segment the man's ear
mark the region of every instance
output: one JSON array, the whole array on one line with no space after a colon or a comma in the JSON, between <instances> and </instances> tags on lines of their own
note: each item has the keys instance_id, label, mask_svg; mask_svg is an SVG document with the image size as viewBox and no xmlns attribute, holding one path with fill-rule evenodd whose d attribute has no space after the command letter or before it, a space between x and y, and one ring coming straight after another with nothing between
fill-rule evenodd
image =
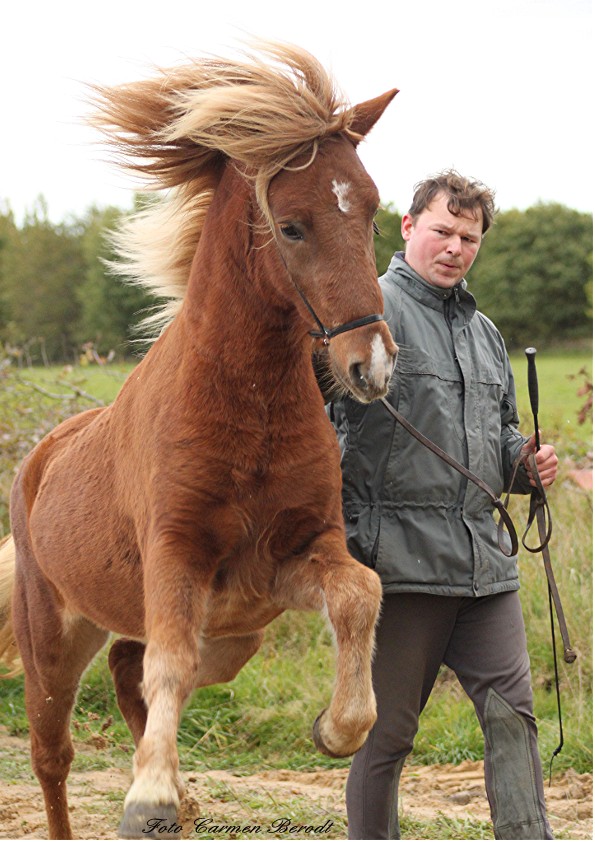
<instances>
[{"instance_id":1,"label":"man's ear","mask_svg":"<svg viewBox=\"0 0 595 842\"><path fill-rule=\"evenodd\" d=\"M401 223L401 234L404 241L406 242L410 239L411 233L414 223L414 221L410 214L407 213L403 215Z\"/></svg>"},{"instance_id":2,"label":"man's ear","mask_svg":"<svg viewBox=\"0 0 595 842\"><path fill-rule=\"evenodd\" d=\"M350 138L356 147L362 138L366 136L382 115L386 108L398 92L398 89L392 89L384 94L355 106L352 110L353 116L349 129Z\"/></svg>"}]
</instances>

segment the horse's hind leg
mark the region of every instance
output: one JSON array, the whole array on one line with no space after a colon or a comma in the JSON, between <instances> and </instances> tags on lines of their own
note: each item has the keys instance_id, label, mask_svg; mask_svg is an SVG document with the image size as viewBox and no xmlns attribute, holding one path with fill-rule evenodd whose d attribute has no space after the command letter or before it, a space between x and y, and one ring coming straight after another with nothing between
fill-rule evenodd
<instances>
[{"instance_id":1,"label":"horse's hind leg","mask_svg":"<svg viewBox=\"0 0 595 842\"><path fill-rule=\"evenodd\" d=\"M346 551L343 539L322 536L308 558L283 566L275 596L285 607L301 610L326 610L335 636L337 648L336 667L336 679L331 702L314 723L314 741L319 750L331 756L346 756L354 753L362 746L376 718L376 707L371 678L375 626L381 601L381 587L379 578L374 572L354 560Z\"/></svg>"},{"instance_id":2,"label":"horse's hind leg","mask_svg":"<svg viewBox=\"0 0 595 842\"><path fill-rule=\"evenodd\" d=\"M81 675L91 659L102 646L107 638L107 632L80 618L68 618L56 599L55 591L38 569L31 554L17 566L13 610L14 629L25 672L25 703L30 726L32 765L43 791L48 819L50 839L72 839L68 810L66 781L74 754L70 732L70 717Z\"/></svg>"},{"instance_id":3,"label":"horse's hind leg","mask_svg":"<svg viewBox=\"0 0 595 842\"><path fill-rule=\"evenodd\" d=\"M110 650L108 662L115 688L119 708L130 730L137 747L144 733L147 717L147 708L142 694L143 660L145 649L145 644L138 641L121 638L115 641Z\"/></svg>"}]
</instances>

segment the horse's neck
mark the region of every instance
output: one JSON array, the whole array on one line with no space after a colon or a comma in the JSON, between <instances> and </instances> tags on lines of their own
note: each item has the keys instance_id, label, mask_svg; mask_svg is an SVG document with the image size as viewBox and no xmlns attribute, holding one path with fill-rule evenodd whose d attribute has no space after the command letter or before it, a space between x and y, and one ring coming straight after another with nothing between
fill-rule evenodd
<instances>
[{"instance_id":1,"label":"horse's neck","mask_svg":"<svg viewBox=\"0 0 595 842\"><path fill-rule=\"evenodd\" d=\"M227 202L217 202L217 196L211 209L193 263L187 292L180 316L184 320L185 338L198 354L208 357L216 367L220 377L236 379L238 375L258 385L268 381L298 377L309 351L303 323L291 301L291 290L288 285L289 298L277 291L281 275L285 271L271 244L267 245L271 235L255 226L249 204L238 190L231 195L226 190Z\"/></svg>"}]
</instances>

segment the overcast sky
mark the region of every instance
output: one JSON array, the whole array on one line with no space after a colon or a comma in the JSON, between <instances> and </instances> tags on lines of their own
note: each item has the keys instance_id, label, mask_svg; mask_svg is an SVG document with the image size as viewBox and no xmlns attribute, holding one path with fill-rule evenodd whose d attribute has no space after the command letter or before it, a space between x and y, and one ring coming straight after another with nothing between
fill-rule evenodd
<instances>
[{"instance_id":1,"label":"overcast sky","mask_svg":"<svg viewBox=\"0 0 595 842\"><path fill-rule=\"evenodd\" d=\"M132 184L103 160L90 129L83 126L85 83L114 84L148 76L151 65L167 66L204 53L228 53L246 34L293 42L315 54L335 74L339 85L353 104L397 86L401 91L359 151L384 200L405 212L415 182L433 172L451 166L496 188L500 209L523 209L539 201L556 202L584 211L592 211L593 88L591 4L585 0L376 0L300 0L294 3L275 0L104 0L97 2L33 0L3 4L0 61L2 130L0 164L0 202L8 202L19 220L41 192L47 199L52 221L83 212L90 204L130 207Z\"/></svg>"}]
</instances>

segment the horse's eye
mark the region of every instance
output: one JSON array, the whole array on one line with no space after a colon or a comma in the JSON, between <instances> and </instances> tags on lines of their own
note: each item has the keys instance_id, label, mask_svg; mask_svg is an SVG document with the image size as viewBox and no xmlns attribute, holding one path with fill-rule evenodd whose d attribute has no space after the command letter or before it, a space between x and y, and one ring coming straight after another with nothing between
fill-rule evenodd
<instances>
[{"instance_id":1,"label":"horse's eye","mask_svg":"<svg viewBox=\"0 0 595 842\"><path fill-rule=\"evenodd\" d=\"M375 235L379 235L380 233L380 229L378 225L374 220L373 222L373 232Z\"/></svg>"},{"instance_id":2,"label":"horse's eye","mask_svg":"<svg viewBox=\"0 0 595 842\"><path fill-rule=\"evenodd\" d=\"M287 239L294 241L299 241L304 239L303 233L294 225L290 224L280 225L280 230L283 236Z\"/></svg>"}]
</instances>

